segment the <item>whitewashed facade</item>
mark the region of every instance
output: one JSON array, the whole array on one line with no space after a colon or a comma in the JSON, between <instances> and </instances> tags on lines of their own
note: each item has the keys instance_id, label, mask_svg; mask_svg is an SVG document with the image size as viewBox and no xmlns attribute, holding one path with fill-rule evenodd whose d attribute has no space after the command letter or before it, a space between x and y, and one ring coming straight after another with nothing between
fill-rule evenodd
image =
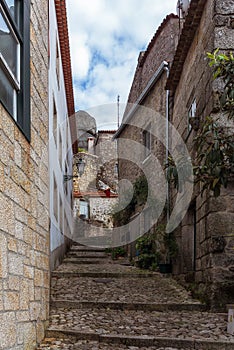
<instances>
[{"instance_id":1,"label":"whitewashed facade","mask_svg":"<svg viewBox=\"0 0 234 350\"><path fill-rule=\"evenodd\" d=\"M50 187L50 239L51 261L51 269L58 265L66 248L68 242L67 237L71 237L72 227L72 181L63 182L63 174L72 174L72 159L73 155L72 148L72 144L69 121L67 93L65 85L65 78L66 72L64 69L62 62L63 57L57 22L58 14L56 10L54 1L50 1L49 4L49 165Z\"/></svg>"}]
</instances>

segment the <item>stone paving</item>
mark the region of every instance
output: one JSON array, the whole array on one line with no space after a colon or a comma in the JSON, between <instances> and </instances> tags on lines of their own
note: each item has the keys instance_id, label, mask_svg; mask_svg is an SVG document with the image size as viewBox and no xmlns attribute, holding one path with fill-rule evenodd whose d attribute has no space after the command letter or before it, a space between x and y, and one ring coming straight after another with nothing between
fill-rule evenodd
<instances>
[{"instance_id":1,"label":"stone paving","mask_svg":"<svg viewBox=\"0 0 234 350\"><path fill-rule=\"evenodd\" d=\"M172 347L146 347L141 347L121 345L117 344L106 344L104 343L100 344L99 342L95 341L91 341L81 340L77 341L76 339L71 337L72 338L66 338L62 340L60 340L53 338L48 338L44 340L42 344L38 347L38 350L49 350L53 349L70 350L122 350L186 350L181 348L180 349Z\"/></svg>"},{"instance_id":2,"label":"stone paving","mask_svg":"<svg viewBox=\"0 0 234 350\"><path fill-rule=\"evenodd\" d=\"M87 251L80 251L80 247L74 247L71 252L61 265L52 273L51 290L51 300L50 323L47 333L47 337L37 349L44 350L48 349L113 350L117 349L140 350L184 350L189 349L234 350L234 336L228 335L226 331L227 325L227 314L206 312L199 301L192 299L191 295L173 279L157 273L149 273L128 265L123 259L113 263L109 256L103 257L103 252ZM85 262L86 259L98 259L98 264Z\"/></svg>"},{"instance_id":3,"label":"stone paving","mask_svg":"<svg viewBox=\"0 0 234 350\"><path fill-rule=\"evenodd\" d=\"M140 284L138 278L131 277L127 278L102 278L74 277L69 279L64 277L58 278L53 278L52 285L52 299L55 300L58 298L69 300L74 300L74 297L80 301L111 302L116 302L141 303L145 302L150 303L192 303L199 303L199 302L192 300L189 294L173 280L167 278L163 278L159 275L155 275L154 277L141 279Z\"/></svg>"}]
</instances>

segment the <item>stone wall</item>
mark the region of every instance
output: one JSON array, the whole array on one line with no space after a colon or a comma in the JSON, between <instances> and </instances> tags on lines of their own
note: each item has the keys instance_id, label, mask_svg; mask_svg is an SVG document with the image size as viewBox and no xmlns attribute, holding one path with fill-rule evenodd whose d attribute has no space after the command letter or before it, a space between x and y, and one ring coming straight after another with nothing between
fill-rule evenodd
<instances>
[{"instance_id":1,"label":"stone wall","mask_svg":"<svg viewBox=\"0 0 234 350\"><path fill-rule=\"evenodd\" d=\"M112 210L115 204L117 204L118 199L116 198L103 198L99 197L101 198L90 198L89 202L90 206L90 219L95 221L99 221L103 223L104 227L111 228L113 227Z\"/></svg>"},{"instance_id":2,"label":"stone wall","mask_svg":"<svg viewBox=\"0 0 234 350\"><path fill-rule=\"evenodd\" d=\"M176 48L179 28L179 21L176 15L172 14L166 17L156 32L148 46L146 51L142 52L141 53L138 60L138 64L136 68L135 74L129 95L128 99L128 103L135 103L142 92L153 75L157 70L163 61L172 62L174 53Z\"/></svg>"},{"instance_id":3,"label":"stone wall","mask_svg":"<svg viewBox=\"0 0 234 350\"><path fill-rule=\"evenodd\" d=\"M84 173L76 179L75 177L74 181L74 188L75 192L76 190L80 192L85 192L96 189L96 181L98 170L98 164L99 166L98 158L97 156L86 152L81 152L76 155L75 155L73 163L73 173L74 175L78 175L76 164L76 163L79 159L83 160L85 164Z\"/></svg>"},{"instance_id":4,"label":"stone wall","mask_svg":"<svg viewBox=\"0 0 234 350\"><path fill-rule=\"evenodd\" d=\"M31 143L27 141L13 120L0 104L0 146L1 150L0 165L0 196L1 218L0 243L0 348L16 350L27 349L33 349L38 342L43 338L45 326L48 320L49 296L49 230L48 201L44 194L48 194L48 169L46 147L48 136L48 108L47 104L48 70L47 26L48 22L47 1L43 0L39 3L34 1L31 7L31 60L30 64L31 76ZM42 28L41 32L37 28Z\"/></svg>"},{"instance_id":5,"label":"stone wall","mask_svg":"<svg viewBox=\"0 0 234 350\"><path fill-rule=\"evenodd\" d=\"M99 131L98 136L94 144L92 140L91 153L85 152L79 152L74 158L74 166L73 171L74 175L78 175L75 163L81 158L85 163L84 173L74 180L74 189L75 195L79 197L75 199L73 207L74 209L74 218L80 215L80 198L88 204L88 210L89 214L86 220L90 225L83 226L84 232L79 232L79 235L87 237L92 237L99 234L98 228L95 233L95 228L97 225L108 228L113 227L113 222L111 214L111 211L114 205L117 201L116 196L112 194L110 198L107 198L105 192L101 188L99 181L100 179L103 186L112 190L116 190L117 188L118 172L116 171L117 155L117 142L112 140L115 131Z\"/></svg>"},{"instance_id":6,"label":"stone wall","mask_svg":"<svg viewBox=\"0 0 234 350\"><path fill-rule=\"evenodd\" d=\"M94 149L95 154L98 156L99 161L99 165L98 178L110 187L111 189L116 190L118 181L118 168L116 168L117 162L117 141L112 139L115 131L99 131L97 140Z\"/></svg>"},{"instance_id":7,"label":"stone wall","mask_svg":"<svg viewBox=\"0 0 234 350\"><path fill-rule=\"evenodd\" d=\"M162 144L154 135L156 130L159 126L155 124L155 120L154 113L158 113L163 119L166 118L166 101L167 97L165 88L167 77L166 69L164 70L155 83L148 90L144 99L140 102L141 106L132 116L129 124L122 128L119 138L131 140L136 142L134 148L127 149L121 145L121 139L118 143L119 169L119 175L120 179L127 179L133 183L142 173L149 164L140 150L138 155L137 145L143 145L143 133L147 126L151 123L151 152L159 161L163 168L165 160L165 150ZM136 103L145 88L150 80L157 71L164 61L170 63L173 59L178 37L178 28L179 30L178 18L174 15L168 15L156 32L145 53L140 55L138 65L136 69L135 76L130 90L128 103ZM142 114L145 114L147 120L147 114L151 115L148 119L148 124L142 121ZM124 159L127 154L132 161ZM125 118L128 110L128 107L125 112ZM135 163L140 162L140 167ZM151 173L153 177L157 174ZM160 184L160 178L157 183ZM132 119L133 125L130 124Z\"/></svg>"},{"instance_id":8,"label":"stone wall","mask_svg":"<svg viewBox=\"0 0 234 350\"><path fill-rule=\"evenodd\" d=\"M205 193L201 197L199 185L195 187L194 198L188 213L182 222L181 229L177 237L180 249L180 253L174 270L180 277L184 277L187 282L195 281L200 294L210 302L213 307L225 307L225 303L233 301L234 259L233 250L234 246L233 235L234 218L233 211L233 186L222 193L220 198L216 199L209 193ZM191 153L194 153L192 141L197 133L189 130L188 110L195 99L196 103L196 116L201 120L206 116L211 114L216 115L217 111L217 91L219 87L217 83L213 82L212 71L209 67L206 57L206 52L212 52L217 46L223 50L234 48L234 33L230 26L233 10L233 2L221 0L215 1L207 1L203 10L200 23L192 40L182 69L179 82L176 87L174 97L173 124L184 138Z\"/></svg>"}]
</instances>

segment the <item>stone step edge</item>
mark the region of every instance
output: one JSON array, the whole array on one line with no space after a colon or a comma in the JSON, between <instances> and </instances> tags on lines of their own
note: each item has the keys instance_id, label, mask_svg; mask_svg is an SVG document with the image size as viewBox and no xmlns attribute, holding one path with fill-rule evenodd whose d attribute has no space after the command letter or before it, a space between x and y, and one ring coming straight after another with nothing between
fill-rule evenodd
<instances>
[{"instance_id":1,"label":"stone step edge","mask_svg":"<svg viewBox=\"0 0 234 350\"><path fill-rule=\"evenodd\" d=\"M50 302L51 307L56 308L91 309L99 309L124 310L131 310L140 311L138 310L147 311L157 311L161 312L168 311L199 311L204 312L209 310L208 306L203 304L195 303L187 303L189 304L183 303L179 304L175 303L142 303L110 302L103 302L81 301L73 301L65 299L55 299Z\"/></svg>"},{"instance_id":2,"label":"stone step edge","mask_svg":"<svg viewBox=\"0 0 234 350\"><path fill-rule=\"evenodd\" d=\"M78 272L58 271L54 271L50 274L52 278L57 277L65 277L69 278L76 277L82 277L101 278L147 278L151 278L159 275L152 273L135 273L131 272L127 273L115 272Z\"/></svg>"},{"instance_id":3,"label":"stone step edge","mask_svg":"<svg viewBox=\"0 0 234 350\"><path fill-rule=\"evenodd\" d=\"M82 259L101 259L101 260L105 259L109 260L107 256L105 255L99 255L101 256L97 255L74 255L68 254L67 257L64 258L64 260L67 259L71 259L75 261L75 260Z\"/></svg>"},{"instance_id":4,"label":"stone step edge","mask_svg":"<svg viewBox=\"0 0 234 350\"><path fill-rule=\"evenodd\" d=\"M62 329L64 330L56 329L58 328L49 327L46 332L46 337L51 338L56 338L63 339L63 337L67 337L71 336L77 340L88 340L97 341L101 343L113 344L123 344L129 346L148 347L152 346L165 347L170 347L172 346L185 349L206 350L234 350L234 342L213 341L207 340L198 340L184 339L169 337L162 337L140 336L135 336L108 334L100 334L92 332L81 332L74 330Z\"/></svg>"},{"instance_id":5,"label":"stone step edge","mask_svg":"<svg viewBox=\"0 0 234 350\"><path fill-rule=\"evenodd\" d=\"M105 253L106 251L106 249L104 248L97 248L99 247L95 248L90 247L84 248L86 247L81 247L80 249L80 246L77 250L77 248L71 248L70 247L69 252L88 252L92 253L90 252Z\"/></svg>"},{"instance_id":6,"label":"stone step edge","mask_svg":"<svg viewBox=\"0 0 234 350\"><path fill-rule=\"evenodd\" d=\"M87 260L82 258L82 259L81 261L79 257L78 260L74 260L69 258L65 258L63 261L63 263L71 263L77 265L83 265L81 264L90 265L95 264L95 265L97 264L98 265L103 263L103 261L97 259L93 259Z\"/></svg>"}]
</instances>

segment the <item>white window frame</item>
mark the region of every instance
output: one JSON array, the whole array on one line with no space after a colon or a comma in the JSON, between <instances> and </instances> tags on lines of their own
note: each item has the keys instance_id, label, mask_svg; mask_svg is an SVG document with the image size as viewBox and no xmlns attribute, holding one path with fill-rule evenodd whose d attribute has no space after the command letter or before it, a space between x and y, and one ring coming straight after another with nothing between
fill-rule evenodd
<instances>
[{"instance_id":1,"label":"white window frame","mask_svg":"<svg viewBox=\"0 0 234 350\"><path fill-rule=\"evenodd\" d=\"M152 138L150 130L151 130L151 124L150 124L143 130L142 134L144 150L144 159L146 159L150 156L152 149Z\"/></svg>"},{"instance_id":2,"label":"white window frame","mask_svg":"<svg viewBox=\"0 0 234 350\"><path fill-rule=\"evenodd\" d=\"M192 125L190 123L190 118L194 118L196 115L197 104L196 103L196 99L194 99L188 111L188 131L189 133L192 129Z\"/></svg>"}]
</instances>

